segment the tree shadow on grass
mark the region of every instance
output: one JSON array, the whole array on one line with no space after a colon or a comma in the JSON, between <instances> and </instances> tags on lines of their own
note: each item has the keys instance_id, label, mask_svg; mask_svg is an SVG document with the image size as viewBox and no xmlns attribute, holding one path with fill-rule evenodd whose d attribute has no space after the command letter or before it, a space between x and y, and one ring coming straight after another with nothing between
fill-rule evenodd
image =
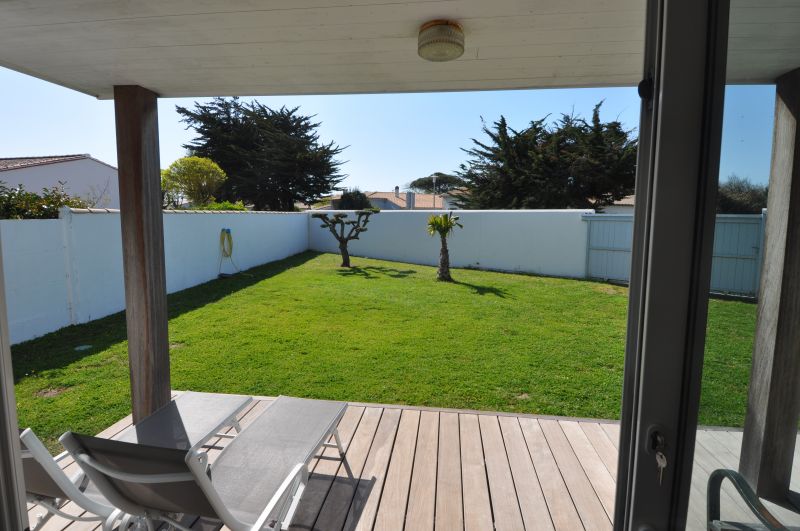
<instances>
[{"instance_id":1,"label":"tree shadow on grass","mask_svg":"<svg viewBox=\"0 0 800 531\"><path fill-rule=\"evenodd\" d=\"M46 370L65 367L83 358L105 350L116 344L127 340L125 312L123 311L87 323L69 326L35 339L12 346L12 355L15 383L25 376ZM311 252L304 252L285 259L255 267L226 278L217 279L168 295L168 314L170 319L218 301L227 296L310 261L323 253ZM90 344L90 348L76 351L74 347Z\"/></svg>"},{"instance_id":2,"label":"tree shadow on grass","mask_svg":"<svg viewBox=\"0 0 800 531\"><path fill-rule=\"evenodd\" d=\"M393 278L402 279L416 274L416 271L412 269L405 269L405 270L380 266L368 266L364 267L355 266L348 268L341 268L337 271L340 276L347 277L360 277L368 279L372 279L379 278L383 276Z\"/></svg>"},{"instance_id":3,"label":"tree shadow on grass","mask_svg":"<svg viewBox=\"0 0 800 531\"><path fill-rule=\"evenodd\" d=\"M473 291L474 294L483 296L484 295L493 295L500 298L507 298L508 294L508 291L502 288L491 286L484 286L456 280L452 280L454 284L466 287Z\"/></svg>"}]
</instances>

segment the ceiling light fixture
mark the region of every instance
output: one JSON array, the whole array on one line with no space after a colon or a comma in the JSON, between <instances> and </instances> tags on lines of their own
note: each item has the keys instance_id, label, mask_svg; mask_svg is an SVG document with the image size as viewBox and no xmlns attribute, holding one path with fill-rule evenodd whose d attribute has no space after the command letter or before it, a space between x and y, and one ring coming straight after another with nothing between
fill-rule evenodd
<instances>
[{"instance_id":1,"label":"ceiling light fixture","mask_svg":"<svg viewBox=\"0 0 800 531\"><path fill-rule=\"evenodd\" d=\"M418 42L418 53L420 57L429 61L440 62L455 60L464 53L464 34L461 25L456 22L448 20L432 20L422 25L419 31Z\"/></svg>"}]
</instances>

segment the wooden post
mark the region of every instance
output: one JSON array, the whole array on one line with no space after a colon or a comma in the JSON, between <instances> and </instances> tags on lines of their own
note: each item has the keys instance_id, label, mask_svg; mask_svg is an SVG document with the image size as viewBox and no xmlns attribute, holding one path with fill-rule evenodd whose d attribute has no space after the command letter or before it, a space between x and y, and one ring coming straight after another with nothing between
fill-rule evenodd
<instances>
[{"instance_id":1,"label":"wooden post","mask_svg":"<svg viewBox=\"0 0 800 531\"><path fill-rule=\"evenodd\" d=\"M763 265L760 286L755 340L747 410L739 469L760 496L775 500L785 500L788 494L800 411L800 286L800 158L798 126L800 115L800 68L776 79L776 103Z\"/></svg>"},{"instance_id":2,"label":"wooden post","mask_svg":"<svg viewBox=\"0 0 800 531\"><path fill-rule=\"evenodd\" d=\"M133 422L137 422L169 402L170 398L170 378L163 228L160 180L160 168L156 94L139 86L114 86L122 238L126 307L126 316L131 387Z\"/></svg>"}]
</instances>

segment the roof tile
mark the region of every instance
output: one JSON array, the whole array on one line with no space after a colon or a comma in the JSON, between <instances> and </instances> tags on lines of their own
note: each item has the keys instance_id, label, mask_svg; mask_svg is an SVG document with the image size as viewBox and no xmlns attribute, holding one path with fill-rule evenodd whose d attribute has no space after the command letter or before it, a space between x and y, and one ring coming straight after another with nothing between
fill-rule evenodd
<instances>
[{"instance_id":1,"label":"roof tile","mask_svg":"<svg viewBox=\"0 0 800 531\"><path fill-rule=\"evenodd\" d=\"M83 159L90 158L90 154L73 154L71 155L37 156L29 157L20 157L0 158L0 171L14 170L29 167Z\"/></svg>"}]
</instances>

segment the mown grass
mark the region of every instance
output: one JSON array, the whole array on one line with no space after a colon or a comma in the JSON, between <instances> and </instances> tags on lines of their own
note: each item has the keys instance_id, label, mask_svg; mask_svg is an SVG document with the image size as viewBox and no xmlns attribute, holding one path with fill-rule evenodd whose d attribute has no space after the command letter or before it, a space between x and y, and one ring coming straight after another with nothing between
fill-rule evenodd
<instances>
[{"instance_id":1,"label":"mown grass","mask_svg":"<svg viewBox=\"0 0 800 531\"><path fill-rule=\"evenodd\" d=\"M359 258L351 270L341 270L336 255L306 253L225 279L213 281L169 296L172 388L266 395L280 394L331 399L506 411L614 419L619 416L626 319L627 288L600 283L470 270L454 270L455 284L435 282L435 268ZM86 324L70 327L12 348L20 424L33 428L51 444L65 429L96 433L130 412L124 314L118 314ZM740 302L711 300L700 423L735 426L743 422L756 306ZM74 350L80 345L92 345L87 350Z\"/></svg>"}]
</instances>

